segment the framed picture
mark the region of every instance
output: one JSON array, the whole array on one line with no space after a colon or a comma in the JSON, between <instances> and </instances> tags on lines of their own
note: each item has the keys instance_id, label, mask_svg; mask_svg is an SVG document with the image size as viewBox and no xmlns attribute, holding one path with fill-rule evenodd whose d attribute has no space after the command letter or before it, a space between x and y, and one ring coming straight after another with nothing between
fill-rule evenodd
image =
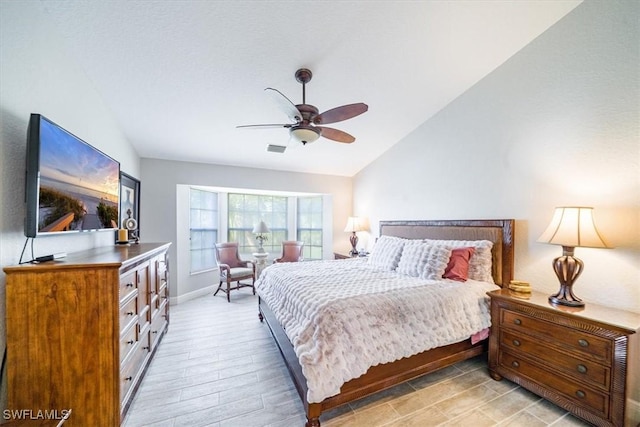
<instances>
[{"instance_id":1,"label":"framed picture","mask_svg":"<svg viewBox=\"0 0 640 427\"><path fill-rule=\"evenodd\" d=\"M139 238L139 221L140 199L140 181L121 171L120 176L120 228L128 230L129 240L134 240L137 242ZM136 221L131 221L132 219Z\"/></svg>"}]
</instances>

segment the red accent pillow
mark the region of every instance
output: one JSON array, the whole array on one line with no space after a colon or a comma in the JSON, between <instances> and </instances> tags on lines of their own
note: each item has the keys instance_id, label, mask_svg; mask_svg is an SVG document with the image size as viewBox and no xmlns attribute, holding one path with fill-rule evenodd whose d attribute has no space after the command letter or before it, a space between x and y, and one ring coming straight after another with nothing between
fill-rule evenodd
<instances>
[{"instance_id":1,"label":"red accent pillow","mask_svg":"<svg viewBox=\"0 0 640 427\"><path fill-rule=\"evenodd\" d=\"M469 261L476 249L472 247L465 247L461 248L457 248L453 249L447 266L444 273L443 278L459 281L466 281L468 278Z\"/></svg>"}]
</instances>

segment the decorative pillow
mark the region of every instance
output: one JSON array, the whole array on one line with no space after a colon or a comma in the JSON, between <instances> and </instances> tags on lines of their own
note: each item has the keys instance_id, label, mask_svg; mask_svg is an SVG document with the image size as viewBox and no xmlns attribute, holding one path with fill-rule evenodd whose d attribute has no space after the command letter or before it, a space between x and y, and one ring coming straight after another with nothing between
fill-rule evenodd
<instances>
[{"instance_id":1,"label":"decorative pillow","mask_svg":"<svg viewBox=\"0 0 640 427\"><path fill-rule=\"evenodd\" d=\"M396 269L402 253L404 245L407 239L383 235L378 238L369 257L368 261L373 267L388 271L392 271Z\"/></svg>"},{"instance_id":2,"label":"decorative pillow","mask_svg":"<svg viewBox=\"0 0 640 427\"><path fill-rule=\"evenodd\" d=\"M442 277L453 280L465 282L468 278L469 261L476 249L472 247L465 247L463 248L457 248L452 250L448 264Z\"/></svg>"},{"instance_id":3,"label":"decorative pillow","mask_svg":"<svg viewBox=\"0 0 640 427\"><path fill-rule=\"evenodd\" d=\"M445 270L451 254L451 249L441 245L434 245L418 240L410 240L405 243L398 266L396 270L398 273L414 277L420 277L426 279L436 280L441 278Z\"/></svg>"},{"instance_id":4,"label":"decorative pillow","mask_svg":"<svg viewBox=\"0 0 640 427\"><path fill-rule=\"evenodd\" d=\"M468 241L462 240L436 240L424 239L428 243L443 245L453 249L464 247L474 247L474 252L469 261L468 278L474 280L494 283L492 272L492 255L491 251L493 243L487 240Z\"/></svg>"}]
</instances>

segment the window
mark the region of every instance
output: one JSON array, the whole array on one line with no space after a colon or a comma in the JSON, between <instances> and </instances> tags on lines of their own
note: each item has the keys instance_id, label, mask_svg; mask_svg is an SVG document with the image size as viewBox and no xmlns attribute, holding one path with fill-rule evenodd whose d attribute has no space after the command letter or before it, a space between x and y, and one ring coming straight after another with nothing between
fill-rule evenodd
<instances>
[{"instance_id":1,"label":"window","mask_svg":"<svg viewBox=\"0 0 640 427\"><path fill-rule=\"evenodd\" d=\"M314 196L312 197L299 197L297 200L297 239L304 242L303 253L304 258L308 260L319 259L323 259L323 236L322 227L323 223L322 206L322 196Z\"/></svg>"},{"instance_id":2,"label":"window","mask_svg":"<svg viewBox=\"0 0 640 427\"><path fill-rule=\"evenodd\" d=\"M239 243L239 252L244 254L256 252L258 247L255 236L252 232L254 226L263 220L271 231L263 245L265 251L273 253L281 250L281 243L288 238L287 217L288 213L287 204L288 197L282 196L228 193L228 224L227 241Z\"/></svg>"},{"instance_id":3,"label":"window","mask_svg":"<svg viewBox=\"0 0 640 427\"><path fill-rule=\"evenodd\" d=\"M191 262L190 271L192 274L212 269L217 267L215 256L215 243L217 242L218 232L217 226L218 222L218 195L217 193L190 188L190 256Z\"/></svg>"}]
</instances>

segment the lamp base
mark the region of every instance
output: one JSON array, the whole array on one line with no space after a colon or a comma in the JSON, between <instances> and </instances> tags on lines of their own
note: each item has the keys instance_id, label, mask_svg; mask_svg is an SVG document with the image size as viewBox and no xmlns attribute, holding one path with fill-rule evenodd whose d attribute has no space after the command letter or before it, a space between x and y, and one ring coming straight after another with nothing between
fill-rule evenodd
<instances>
[{"instance_id":1,"label":"lamp base","mask_svg":"<svg viewBox=\"0 0 640 427\"><path fill-rule=\"evenodd\" d=\"M349 252L352 257L354 257L358 255L357 245L358 241L359 240L357 234L356 236L356 232L352 232L352 234L350 237L350 242L352 246L352 250Z\"/></svg>"},{"instance_id":2,"label":"lamp base","mask_svg":"<svg viewBox=\"0 0 640 427\"><path fill-rule=\"evenodd\" d=\"M556 304L574 307L581 307L586 304L579 298L573 294L572 287L574 282L583 271L584 265L580 259L574 257L574 247L563 246L563 255L553 260L553 267L560 283L560 288L558 292L550 296L549 300L552 304Z\"/></svg>"},{"instance_id":3,"label":"lamp base","mask_svg":"<svg viewBox=\"0 0 640 427\"><path fill-rule=\"evenodd\" d=\"M550 296L549 297L549 302L556 305L563 305L573 307L582 307L586 304L583 301L578 298L574 296L575 299L561 298L558 297L559 294L555 294Z\"/></svg>"}]
</instances>

